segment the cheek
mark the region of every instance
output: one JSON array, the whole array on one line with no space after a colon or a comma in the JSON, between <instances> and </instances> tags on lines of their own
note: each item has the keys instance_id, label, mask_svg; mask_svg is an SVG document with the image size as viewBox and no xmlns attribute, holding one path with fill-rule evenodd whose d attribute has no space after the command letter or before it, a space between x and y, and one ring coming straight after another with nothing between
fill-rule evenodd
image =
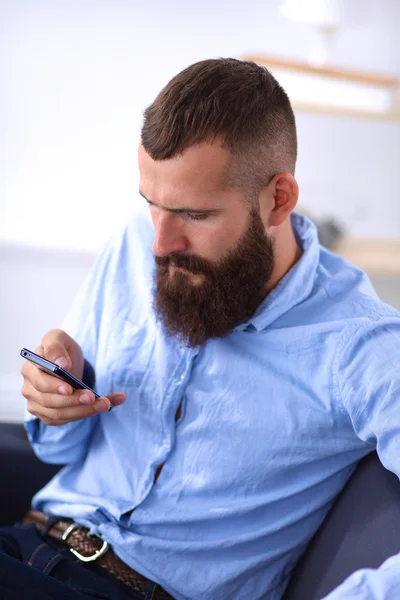
<instances>
[{"instance_id":1,"label":"cheek","mask_svg":"<svg viewBox=\"0 0 400 600\"><path fill-rule=\"evenodd\" d=\"M199 232L197 236L193 237L192 246L192 252L204 258L211 260L217 260L231 249L235 247L237 243L245 233L245 224L238 222L229 222L217 227Z\"/></svg>"}]
</instances>

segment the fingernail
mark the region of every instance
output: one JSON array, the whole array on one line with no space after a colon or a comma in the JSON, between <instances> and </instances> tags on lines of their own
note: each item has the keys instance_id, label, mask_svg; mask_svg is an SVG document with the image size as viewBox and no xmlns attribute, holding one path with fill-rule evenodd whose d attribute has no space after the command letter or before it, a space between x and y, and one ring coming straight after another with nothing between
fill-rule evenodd
<instances>
[{"instance_id":1,"label":"fingernail","mask_svg":"<svg viewBox=\"0 0 400 600\"><path fill-rule=\"evenodd\" d=\"M95 410L98 412L103 412L107 410L108 410L104 401L103 400L99 400L94 403Z\"/></svg>"},{"instance_id":2,"label":"fingernail","mask_svg":"<svg viewBox=\"0 0 400 600\"><path fill-rule=\"evenodd\" d=\"M63 395L68 395L67 392L66 388L63 386L61 385L57 388L59 393Z\"/></svg>"},{"instance_id":3,"label":"fingernail","mask_svg":"<svg viewBox=\"0 0 400 600\"><path fill-rule=\"evenodd\" d=\"M91 403L91 400L88 394L84 393L86 394L82 394L79 398L80 402L84 404L88 404Z\"/></svg>"},{"instance_id":4,"label":"fingernail","mask_svg":"<svg viewBox=\"0 0 400 600\"><path fill-rule=\"evenodd\" d=\"M115 396L115 400L119 401L120 400L124 400L125 398L125 394L121 393L117 393Z\"/></svg>"},{"instance_id":5,"label":"fingernail","mask_svg":"<svg viewBox=\"0 0 400 600\"><path fill-rule=\"evenodd\" d=\"M58 357L54 362L59 366L63 368L64 368L68 365L67 360L65 357Z\"/></svg>"}]
</instances>

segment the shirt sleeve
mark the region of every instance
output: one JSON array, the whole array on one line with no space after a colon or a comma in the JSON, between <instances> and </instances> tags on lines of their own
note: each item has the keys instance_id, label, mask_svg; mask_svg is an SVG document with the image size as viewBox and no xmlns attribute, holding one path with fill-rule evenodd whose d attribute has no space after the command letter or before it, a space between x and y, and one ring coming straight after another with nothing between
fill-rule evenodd
<instances>
[{"instance_id":1,"label":"shirt sleeve","mask_svg":"<svg viewBox=\"0 0 400 600\"><path fill-rule=\"evenodd\" d=\"M382 464L400 477L400 316L393 311L391 315L379 316L375 315L349 336L337 358L335 378L338 398L342 403L350 416L355 432L360 439L375 446ZM392 600L400 597L400 554L388 558L378 569L362 569L355 572L323 600Z\"/></svg>"},{"instance_id":2,"label":"shirt sleeve","mask_svg":"<svg viewBox=\"0 0 400 600\"><path fill-rule=\"evenodd\" d=\"M321 600L393 600L400 597L400 555L396 555L386 560L378 569L362 569L355 572L333 591Z\"/></svg>"},{"instance_id":3,"label":"shirt sleeve","mask_svg":"<svg viewBox=\"0 0 400 600\"><path fill-rule=\"evenodd\" d=\"M85 359L96 369L96 363L99 332L103 309L103 301L108 269L112 254L111 242L105 248L99 256L73 302L72 306L61 327L81 346ZM88 418L57 426L48 426L26 411L25 426L32 447L36 455L45 462L57 464L67 464L81 460L86 455L90 435L99 419L97 415Z\"/></svg>"}]
</instances>

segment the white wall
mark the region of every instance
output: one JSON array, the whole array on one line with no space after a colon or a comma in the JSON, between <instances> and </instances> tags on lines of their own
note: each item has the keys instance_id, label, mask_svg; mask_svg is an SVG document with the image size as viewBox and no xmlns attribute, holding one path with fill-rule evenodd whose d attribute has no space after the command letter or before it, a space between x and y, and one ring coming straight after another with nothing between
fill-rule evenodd
<instances>
[{"instance_id":1,"label":"white wall","mask_svg":"<svg viewBox=\"0 0 400 600\"><path fill-rule=\"evenodd\" d=\"M144 2L129 0L4 0L0 5L0 34L6 58L0 72L4 83L0 101L0 132L4 142L0 165L0 180L3 184L0 218L0 239L85 249L97 248L113 226L126 215L134 201L137 187L136 150L143 110L170 77L192 62L206 57L239 55L253 50L305 58L310 47L311 28L280 17L278 0L223 1L183 2L179 0ZM400 234L400 124L300 114L298 118L300 155L297 174L302 188L301 202L318 213L331 212L337 207L350 230L359 233L394 236ZM400 44L398 34L400 3L396 0L353 0L347 23L340 32L331 53L330 61L348 66L400 74Z\"/></svg>"},{"instance_id":2,"label":"white wall","mask_svg":"<svg viewBox=\"0 0 400 600\"><path fill-rule=\"evenodd\" d=\"M40 248L8 245L2 244L0 248L0 330L1 334L0 355L0 420L21 421L23 417L24 401L20 393L22 378L19 371L24 360L19 356L20 350L24 347L34 350L40 343L43 336L48 330L59 327L73 299L90 268L95 256L88 252L73 252L62 250L44 250Z\"/></svg>"},{"instance_id":3,"label":"white wall","mask_svg":"<svg viewBox=\"0 0 400 600\"><path fill-rule=\"evenodd\" d=\"M305 58L309 50L311 29L280 17L278 0L182 2L178 0L143 2L123 0L1 0L0 5L0 44L5 60L0 62L0 293L0 419L22 414L18 390L19 349L23 346L35 347L46 330L59 324L95 253L119 222L128 217L137 198L136 150L143 110L175 73L194 61L214 56L237 56L253 51ZM400 123L299 114L297 118L299 135L299 158L297 174L301 189L301 204L319 216L334 214L354 234L400 237ZM400 75L399 0L354 0L348 8L348 18L331 50L330 61L340 65ZM397 284L382 282L382 289L397 301ZM6 415L1 403L9 407Z\"/></svg>"}]
</instances>

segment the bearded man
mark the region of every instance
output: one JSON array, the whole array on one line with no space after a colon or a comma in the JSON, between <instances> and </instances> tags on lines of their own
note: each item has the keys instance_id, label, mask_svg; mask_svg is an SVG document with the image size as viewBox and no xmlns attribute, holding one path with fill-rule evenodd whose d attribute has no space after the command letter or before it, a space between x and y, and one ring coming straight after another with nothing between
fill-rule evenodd
<instances>
[{"instance_id":1,"label":"bearded man","mask_svg":"<svg viewBox=\"0 0 400 600\"><path fill-rule=\"evenodd\" d=\"M0 568L6 573L3 598L12 598L19 581L29 582L30 598L175 598L179 600L280 599L297 560L360 459L377 446L383 464L399 473L399 378L400 315L379 300L364 273L320 246L313 223L293 212L299 193L294 175L297 149L295 119L286 93L267 70L250 62L219 58L194 64L171 80L145 113L139 151L140 193L149 214L138 213L100 255L63 329L46 333L37 352L64 367L93 387L95 371L98 400L91 392L77 391L26 362L22 369L28 414L26 426L34 450L42 460L67 465L33 498L33 509L19 525L0 532ZM392 598L393 585L400 586L399 568L363 572L361 596L358 578L350 577L329 598Z\"/></svg>"}]
</instances>

